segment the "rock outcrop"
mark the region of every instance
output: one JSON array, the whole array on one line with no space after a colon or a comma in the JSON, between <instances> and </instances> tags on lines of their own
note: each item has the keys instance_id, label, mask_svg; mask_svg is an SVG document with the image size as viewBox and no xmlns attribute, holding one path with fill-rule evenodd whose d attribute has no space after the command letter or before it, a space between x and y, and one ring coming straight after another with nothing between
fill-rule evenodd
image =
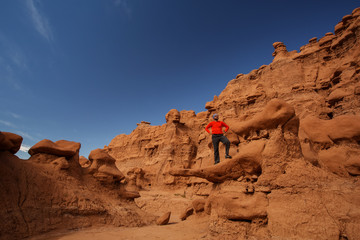
<instances>
[{"instance_id":1,"label":"rock outcrop","mask_svg":"<svg viewBox=\"0 0 360 240\"><path fill-rule=\"evenodd\" d=\"M184 210L178 209L181 221L199 215L210 219L209 230L204 239L358 239L360 229L360 95L360 7L336 25L333 33L327 33L321 38L312 38L298 51L288 51L283 42L274 43L273 62L247 74L238 74L220 94L205 104L206 111L202 112L170 110L165 117L166 123L160 126L154 126L143 120L132 133L118 135L103 149L92 150L88 160L79 157L80 143L62 140L55 142L44 140L33 146L29 151L31 158L25 162L13 155L20 149L22 137L15 134L0 132L0 194L3 198L0 204L0 238L5 239L19 239L55 229L86 227L102 223L120 226L139 226L152 222L160 225L169 223L171 202L166 198L160 201L161 194L151 194L152 189L167 192L169 196L178 195L176 207L183 206ZM220 164L213 165L211 137L204 129L215 112L231 127L226 135L231 142L230 159L224 159L222 154ZM160 208L166 214L155 220ZM147 198L141 197L139 190L145 190ZM142 210L154 213L151 217Z\"/></svg>"},{"instance_id":2,"label":"rock outcrop","mask_svg":"<svg viewBox=\"0 0 360 240\"><path fill-rule=\"evenodd\" d=\"M113 183L118 182L125 178L125 177L122 172L119 171L115 165L115 159L113 158L103 150L101 149L97 149L90 152L89 159L92 163L88 169L88 173L92 174L93 176L101 182L106 183Z\"/></svg>"},{"instance_id":3,"label":"rock outcrop","mask_svg":"<svg viewBox=\"0 0 360 240\"><path fill-rule=\"evenodd\" d=\"M18 139L22 138L14 134L4 134L11 139L2 138L0 154L0 194L2 198L0 205L0 239L20 239L56 229L73 229L102 224L111 224L119 226L140 226L155 221L155 217L147 214L140 210L131 200L139 196L139 192L128 192L120 181L125 176L115 167L115 160L100 149L93 151L89 158L94 162L89 168L82 168L79 163L79 155L80 143L62 140L55 142L44 140L34 145L29 151L32 156L27 160L22 160L13 154L20 144Z\"/></svg>"},{"instance_id":4,"label":"rock outcrop","mask_svg":"<svg viewBox=\"0 0 360 240\"><path fill-rule=\"evenodd\" d=\"M205 105L206 112L181 111L171 110L166 116L166 124L159 126L141 124L129 135L117 135L104 150L116 159L118 168L125 173L137 167L141 168L148 188L185 189L185 195L204 198L206 212L211 216L213 223L209 227L209 238L227 238L230 231L233 238L282 239L356 239L360 230L360 215L355 209L359 208L359 163L360 139L359 134L360 110L360 7L336 25L333 33L327 33L321 38L312 38L299 51L288 51L282 42L274 43L273 62L247 74L238 74L219 95ZM221 158L221 163L213 166L211 137L203 130L215 112L231 127L226 135L231 143L231 160ZM187 207L180 216L183 221L193 213L194 207Z\"/></svg>"},{"instance_id":5,"label":"rock outcrop","mask_svg":"<svg viewBox=\"0 0 360 240\"><path fill-rule=\"evenodd\" d=\"M13 154L17 153L20 149L23 138L20 136L16 134L8 132L1 132L0 130L0 151L8 151Z\"/></svg>"}]
</instances>

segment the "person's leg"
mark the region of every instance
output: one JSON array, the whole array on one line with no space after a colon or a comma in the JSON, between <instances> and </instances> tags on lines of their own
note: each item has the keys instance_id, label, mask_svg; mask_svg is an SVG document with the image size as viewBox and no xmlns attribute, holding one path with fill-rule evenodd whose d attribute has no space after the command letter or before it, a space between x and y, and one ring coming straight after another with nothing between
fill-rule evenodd
<instances>
[{"instance_id":1,"label":"person's leg","mask_svg":"<svg viewBox=\"0 0 360 240\"><path fill-rule=\"evenodd\" d=\"M219 163L220 161L219 151L219 147L220 137L216 135L214 135L213 134L212 139L214 150L214 158L215 164Z\"/></svg>"},{"instance_id":2,"label":"person's leg","mask_svg":"<svg viewBox=\"0 0 360 240\"><path fill-rule=\"evenodd\" d=\"M225 152L226 154L226 158L231 158L231 156L229 154L230 145L230 141L228 140L226 136L222 136L220 139L220 141L224 144L226 148Z\"/></svg>"}]
</instances>

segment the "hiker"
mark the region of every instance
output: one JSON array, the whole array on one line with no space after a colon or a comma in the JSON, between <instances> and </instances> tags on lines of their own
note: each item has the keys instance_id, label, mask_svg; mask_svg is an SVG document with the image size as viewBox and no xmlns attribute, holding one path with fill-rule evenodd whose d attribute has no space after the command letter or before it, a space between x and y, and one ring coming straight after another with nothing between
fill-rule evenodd
<instances>
[{"instance_id":1,"label":"hiker","mask_svg":"<svg viewBox=\"0 0 360 240\"><path fill-rule=\"evenodd\" d=\"M226 136L224 136L223 127L225 127L225 133L229 130L229 126L223 122L219 120L219 115L214 113L213 117L214 121L210 122L205 128L207 132L212 134L212 140L214 148L214 156L215 164L217 164L220 162L219 151L219 142L222 142L226 147L226 153L225 158L232 158L229 154L230 145L230 141L228 140ZM211 128L211 133L209 129L209 128Z\"/></svg>"}]
</instances>

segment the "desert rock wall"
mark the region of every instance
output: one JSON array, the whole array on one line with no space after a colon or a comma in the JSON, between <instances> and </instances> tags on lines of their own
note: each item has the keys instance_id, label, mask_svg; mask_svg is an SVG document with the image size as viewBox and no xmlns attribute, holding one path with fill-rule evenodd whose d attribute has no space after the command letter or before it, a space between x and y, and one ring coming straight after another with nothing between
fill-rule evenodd
<instances>
[{"instance_id":1,"label":"desert rock wall","mask_svg":"<svg viewBox=\"0 0 360 240\"><path fill-rule=\"evenodd\" d=\"M280 42L274 43L273 62L247 74L240 74L230 81L221 94L205 105L207 111L201 112L170 110L166 117L166 124L157 127L143 121L131 134L116 136L104 150L116 159L116 165L124 173L127 182L138 189L184 189L184 196L193 200L193 206L184 210L183 219L200 209L210 216L209 239L237 239L241 238L268 239L357 239L360 231L359 196L360 157L360 7L336 25L333 33L326 33L322 39L313 38L298 51L287 51L285 44ZM224 149L220 148L221 164L214 165L211 137L204 129L215 112L231 127L226 135L230 142L232 159L224 159Z\"/></svg>"},{"instance_id":2,"label":"desert rock wall","mask_svg":"<svg viewBox=\"0 0 360 240\"><path fill-rule=\"evenodd\" d=\"M239 74L235 79L231 80L219 96L214 96L214 100L205 104L207 111L196 114L192 111L178 111L178 121L169 121L161 126L152 126L144 121L129 135L118 135L104 149L116 159L118 168L125 172L135 167L140 167L155 176L148 176L148 180L154 184L172 184L176 181L166 173L171 167L196 168L213 165L211 138L204 130L213 113L219 113L224 122L246 122L263 110L267 103L273 99L281 99L293 107L300 124L300 139L303 152L307 160L317 165L319 159L318 152L313 145L319 145L304 134L302 121L311 117L321 120L332 120L344 115L358 116L360 111L360 9L356 9L349 15L345 16L334 28L334 33L326 33L322 39L313 38L298 51L287 52L285 44L278 42L274 43L273 62L254 70L247 74ZM267 133L263 131L258 133L251 132L241 136L230 130L227 136L232 143L231 154L236 155L240 150L242 145L253 139L264 137ZM355 137L350 141L355 141L354 148L359 149ZM332 146L339 144L332 142ZM236 126L230 126L231 130Z\"/></svg>"}]
</instances>

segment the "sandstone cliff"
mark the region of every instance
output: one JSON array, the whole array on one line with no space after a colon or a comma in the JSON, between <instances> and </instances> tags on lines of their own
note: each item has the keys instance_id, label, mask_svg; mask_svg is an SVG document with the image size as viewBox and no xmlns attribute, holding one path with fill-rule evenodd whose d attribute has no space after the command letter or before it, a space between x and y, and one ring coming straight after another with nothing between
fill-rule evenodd
<instances>
[{"instance_id":1,"label":"sandstone cliff","mask_svg":"<svg viewBox=\"0 0 360 240\"><path fill-rule=\"evenodd\" d=\"M322 39L313 38L298 51L288 52L285 45L280 42L274 43L273 62L247 74L240 74L230 81L221 94L205 105L207 111L201 112L171 110L166 116L166 125L153 126L144 121L129 135L118 135L103 149L117 160L117 167L125 173L128 185L140 189L162 188L169 189L184 189L185 196L204 199L205 211L214 218L209 237L228 237L232 239L254 237L264 239L357 239L360 231L359 197L360 151L360 9L355 9L351 15L344 16L341 22L335 26L334 33L326 33ZM216 111L230 127L227 136L231 142L231 160L226 160L221 149L221 163L213 167L211 138L203 129Z\"/></svg>"}]
</instances>

